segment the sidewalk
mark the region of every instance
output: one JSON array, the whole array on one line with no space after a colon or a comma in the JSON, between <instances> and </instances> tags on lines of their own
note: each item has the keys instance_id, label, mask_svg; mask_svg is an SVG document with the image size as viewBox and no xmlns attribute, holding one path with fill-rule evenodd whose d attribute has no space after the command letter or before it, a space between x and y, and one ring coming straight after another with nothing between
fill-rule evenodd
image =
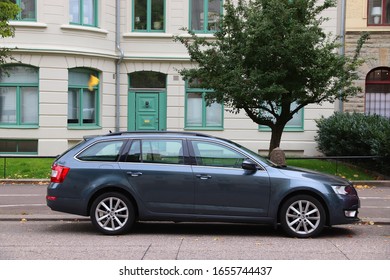
<instances>
[{"instance_id":1,"label":"sidewalk","mask_svg":"<svg viewBox=\"0 0 390 280\"><path fill-rule=\"evenodd\" d=\"M363 181L353 181L351 182L356 186L366 185L374 187L390 187L390 180L371 180L367 181L361 180Z\"/></svg>"},{"instance_id":2,"label":"sidewalk","mask_svg":"<svg viewBox=\"0 0 390 280\"><path fill-rule=\"evenodd\" d=\"M88 217L75 215L63 213L57 213L53 211L53 214L29 214L25 215L21 214L9 215L0 215L0 221L18 221L22 222L33 221L70 221L74 222L81 221L88 221L91 219Z\"/></svg>"}]
</instances>

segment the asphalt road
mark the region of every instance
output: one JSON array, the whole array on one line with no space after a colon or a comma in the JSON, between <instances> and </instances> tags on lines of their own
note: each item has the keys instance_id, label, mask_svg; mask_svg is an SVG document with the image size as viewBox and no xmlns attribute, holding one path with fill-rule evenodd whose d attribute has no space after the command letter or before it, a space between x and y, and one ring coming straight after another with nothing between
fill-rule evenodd
<instances>
[{"instance_id":1,"label":"asphalt road","mask_svg":"<svg viewBox=\"0 0 390 280\"><path fill-rule=\"evenodd\" d=\"M19 218L46 220L51 219L65 219L84 218L77 216L51 211L46 205L45 197L47 184L43 183L40 184L0 184L0 220L20 219ZM359 216L364 222L385 223L390 223L390 186L370 186L358 185L357 191L361 200L361 207Z\"/></svg>"},{"instance_id":2,"label":"asphalt road","mask_svg":"<svg viewBox=\"0 0 390 280\"><path fill-rule=\"evenodd\" d=\"M198 224L194 223L139 223L132 233L120 236L105 236L98 233L86 218L53 212L45 206L45 197L46 185L0 185L0 260L200 260L390 260L390 188L382 187L366 189L358 189L362 204L361 213L362 222L357 224L337 226L325 229L319 237L311 239L299 239L286 237L281 230L269 226L257 225Z\"/></svg>"}]
</instances>

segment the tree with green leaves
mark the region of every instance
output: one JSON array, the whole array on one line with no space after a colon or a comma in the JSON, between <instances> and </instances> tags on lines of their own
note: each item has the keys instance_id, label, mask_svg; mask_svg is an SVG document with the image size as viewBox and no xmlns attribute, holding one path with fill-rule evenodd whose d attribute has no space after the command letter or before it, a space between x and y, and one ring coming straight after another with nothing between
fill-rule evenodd
<instances>
[{"instance_id":1,"label":"tree with green leaves","mask_svg":"<svg viewBox=\"0 0 390 280\"><path fill-rule=\"evenodd\" d=\"M224 13L220 20L220 29L214 33L214 39L198 36L193 32L186 29L191 36L178 36L174 38L186 47L194 67L181 69L179 73L188 81L196 80L202 88L213 89L214 93L207 96L207 101L223 103L235 114L243 110L255 123L268 127L272 130L269 152L279 146L284 128L297 112L307 105L344 100L362 90L353 83L358 78L357 69L362 62L359 58L360 51L364 43L368 38L368 34L363 34L357 44L355 56L350 58L341 55L337 52L340 47L339 38L331 34L326 34L322 27L327 18L323 17L323 11L336 5L335 0L325 0L320 3L316 0L225 0Z\"/></svg>"},{"instance_id":2,"label":"tree with green leaves","mask_svg":"<svg viewBox=\"0 0 390 280\"><path fill-rule=\"evenodd\" d=\"M1 38L9 37L13 37L14 35L14 29L13 27L9 25L9 20L11 20L15 19L18 14L20 10L19 6L12 2L8 0L0 0L0 34ZM0 68L5 63L8 58L10 58L10 49L2 47L0 47Z\"/></svg>"}]
</instances>

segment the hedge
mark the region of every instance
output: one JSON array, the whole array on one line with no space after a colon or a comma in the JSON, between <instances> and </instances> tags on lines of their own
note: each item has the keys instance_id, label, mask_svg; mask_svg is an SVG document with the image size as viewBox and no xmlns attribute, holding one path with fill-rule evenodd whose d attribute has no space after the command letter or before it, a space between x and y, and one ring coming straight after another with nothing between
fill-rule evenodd
<instances>
[{"instance_id":1,"label":"hedge","mask_svg":"<svg viewBox=\"0 0 390 280\"><path fill-rule=\"evenodd\" d=\"M359 113L345 113L337 112L328 118L322 118L316 121L318 129L317 136L314 138L317 142L319 151L328 156L379 156L383 158L372 168L380 168L387 173L390 171L389 163L390 155L390 119L377 115L366 115Z\"/></svg>"}]
</instances>

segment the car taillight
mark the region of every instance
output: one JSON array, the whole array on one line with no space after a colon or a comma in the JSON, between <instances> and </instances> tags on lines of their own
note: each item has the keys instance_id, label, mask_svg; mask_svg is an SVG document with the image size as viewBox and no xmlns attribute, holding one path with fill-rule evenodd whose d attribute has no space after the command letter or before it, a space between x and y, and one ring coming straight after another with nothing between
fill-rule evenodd
<instances>
[{"instance_id":1,"label":"car taillight","mask_svg":"<svg viewBox=\"0 0 390 280\"><path fill-rule=\"evenodd\" d=\"M47 195L46 198L48 201L56 201L57 197L55 196L51 196Z\"/></svg>"},{"instance_id":2,"label":"car taillight","mask_svg":"<svg viewBox=\"0 0 390 280\"><path fill-rule=\"evenodd\" d=\"M64 166L58 165L54 165L52 166L51 177L51 182L56 183L62 183L65 179L70 169L70 168Z\"/></svg>"}]
</instances>

